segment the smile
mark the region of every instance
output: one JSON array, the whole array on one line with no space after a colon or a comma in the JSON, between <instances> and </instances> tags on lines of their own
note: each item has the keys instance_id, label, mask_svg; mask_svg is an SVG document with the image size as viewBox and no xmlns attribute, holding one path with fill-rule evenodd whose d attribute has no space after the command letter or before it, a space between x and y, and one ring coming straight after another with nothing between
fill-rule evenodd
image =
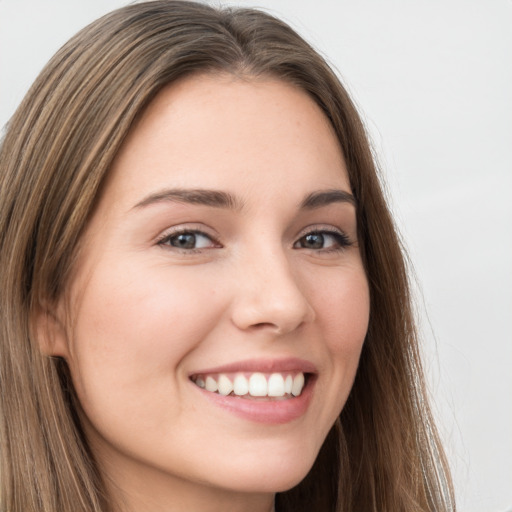
<instances>
[{"instance_id":1,"label":"smile","mask_svg":"<svg viewBox=\"0 0 512 512\"><path fill-rule=\"evenodd\" d=\"M199 370L189 374L189 382L208 402L247 421L271 425L278 425L297 420L306 414L313 397L315 385L318 379L318 370L312 362L303 359L291 357L270 359L254 358Z\"/></svg>"},{"instance_id":2,"label":"smile","mask_svg":"<svg viewBox=\"0 0 512 512\"><path fill-rule=\"evenodd\" d=\"M270 399L282 400L300 396L304 387L307 375L302 372L275 372L271 373L253 372L251 373L232 373L202 374L192 375L190 378L197 386L210 392L225 396L236 396L241 398L254 399Z\"/></svg>"}]
</instances>

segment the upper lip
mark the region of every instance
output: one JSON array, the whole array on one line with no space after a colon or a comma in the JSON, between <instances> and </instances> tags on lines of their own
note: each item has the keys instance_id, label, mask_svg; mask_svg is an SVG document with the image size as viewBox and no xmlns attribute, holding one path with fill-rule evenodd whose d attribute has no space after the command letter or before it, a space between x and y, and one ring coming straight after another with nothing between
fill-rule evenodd
<instances>
[{"instance_id":1,"label":"upper lip","mask_svg":"<svg viewBox=\"0 0 512 512\"><path fill-rule=\"evenodd\" d=\"M267 359L250 359L234 362L219 366L202 369L193 372L189 375L208 374L231 373L240 372L250 372L273 373L288 372L317 373L317 369L315 365L309 361L302 359L293 357L291 358Z\"/></svg>"}]
</instances>

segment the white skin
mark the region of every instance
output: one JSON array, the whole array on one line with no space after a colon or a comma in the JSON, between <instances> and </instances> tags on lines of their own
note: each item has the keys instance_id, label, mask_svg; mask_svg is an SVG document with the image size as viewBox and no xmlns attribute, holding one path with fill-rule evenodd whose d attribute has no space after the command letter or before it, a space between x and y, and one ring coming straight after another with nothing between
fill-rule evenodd
<instances>
[{"instance_id":1,"label":"white skin","mask_svg":"<svg viewBox=\"0 0 512 512\"><path fill-rule=\"evenodd\" d=\"M276 79L239 79L226 75L188 77L161 91L134 127L116 159L98 205L85 232L73 278L54 315L58 323L45 350L67 360L81 405L85 432L119 510L141 512L207 511L270 512L275 493L293 487L306 475L351 389L368 323L369 291L358 246L355 206L348 200L332 199L310 208L300 204L312 193L336 190L351 193L342 151L326 116L304 92ZM254 421L218 406L189 377L203 369L249 360L279 360L292 357L306 360L317 368L309 406L298 418L278 423ZM229 192L238 206L193 204L185 200L155 200L154 195L169 190L199 189ZM179 248L177 231L188 243Z\"/></svg>"}]
</instances>

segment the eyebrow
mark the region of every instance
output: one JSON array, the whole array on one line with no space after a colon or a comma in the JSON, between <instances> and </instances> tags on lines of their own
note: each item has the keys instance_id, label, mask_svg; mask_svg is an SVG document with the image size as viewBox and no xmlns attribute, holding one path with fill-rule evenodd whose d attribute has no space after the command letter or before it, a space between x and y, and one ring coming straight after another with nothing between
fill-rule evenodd
<instances>
[{"instance_id":1,"label":"eyebrow","mask_svg":"<svg viewBox=\"0 0 512 512\"><path fill-rule=\"evenodd\" d=\"M306 196L300 205L300 209L315 209L335 203L348 203L356 207L356 198L350 193L342 190L334 189L329 189L331 190L316 191Z\"/></svg>"},{"instance_id":2,"label":"eyebrow","mask_svg":"<svg viewBox=\"0 0 512 512\"><path fill-rule=\"evenodd\" d=\"M143 208L155 204L169 202L175 202L193 204L233 210L241 210L244 203L232 194L224 191L204 189L164 189L163 190L150 194L135 205L133 209ZM350 193L342 190L334 189L316 191L308 194L302 201L298 207L302 210L308 210L320 208L335 203L348 203L354 206L356 205L355 197Z\"/></svg>"},{"instance_id":3,"label":"eyebrow","mask_svg":"<svg viewBox=\"0 0 512 512\"><path fill-rule=\"evenodd\" d=\"M200 189L166 189L146 196L143 200L136 204L134 208L141 208L164 202L175 202L202 205L219 208L224 208L234 210L240 210L244 204L234 196L227 192L223 191Z\"/></svg>"}]
</instances>

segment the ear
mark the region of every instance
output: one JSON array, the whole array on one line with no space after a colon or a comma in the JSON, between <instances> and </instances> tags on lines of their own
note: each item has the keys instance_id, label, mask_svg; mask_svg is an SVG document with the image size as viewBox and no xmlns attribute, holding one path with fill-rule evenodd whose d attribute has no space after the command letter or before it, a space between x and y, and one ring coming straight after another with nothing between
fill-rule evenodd
<instances>
[{"instance_id":1,"label":"ear","mask_svg":"<svg viewBox=\"0 0 512 512\"><path fill-rule=\"evenodd\" d=\"M61 304L51 305L45 302L38 305L37 310L34 312L32 324L34 337L39 346L40 351L43 355L67 358L69 351L68 337L65 319L64 309Z\"/></svg>"}]
</instances>

